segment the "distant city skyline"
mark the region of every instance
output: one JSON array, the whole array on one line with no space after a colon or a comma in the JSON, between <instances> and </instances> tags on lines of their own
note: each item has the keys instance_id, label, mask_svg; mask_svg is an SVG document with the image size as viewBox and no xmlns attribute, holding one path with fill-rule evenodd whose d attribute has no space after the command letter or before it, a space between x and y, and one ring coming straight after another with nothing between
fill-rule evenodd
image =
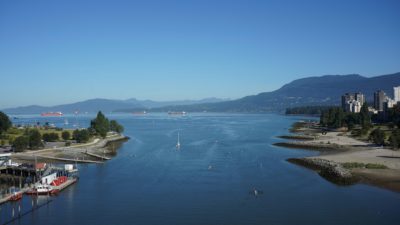
<instances>
[{"instance_id":1,"label":"distant city skyline","mask_svg":"<svg viewBox=\"0 0 400 225\"><path fill-rule=\"evenodd\" d=\"M368 77L399 72L400 8L400 1L310 1L120 1L83 1L72 0L68 1L28 1L24 2L0 1L0 76L2 80L0 91L0 109L33 104L47 106L69 103L95 98L120 99L134 98L161 101L191 99L202 99L210 97L234 99L263 92L272 91L293 80L304 77L331 74L358 74Z\"/></svg>"}]
</instances>

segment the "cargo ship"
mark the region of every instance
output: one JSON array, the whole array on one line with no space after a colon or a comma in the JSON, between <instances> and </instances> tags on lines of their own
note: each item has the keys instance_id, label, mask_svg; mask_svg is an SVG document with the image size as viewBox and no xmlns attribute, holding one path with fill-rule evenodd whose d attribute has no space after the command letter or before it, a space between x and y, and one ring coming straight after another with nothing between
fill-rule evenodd
<instances>
[{"instance_id":1,"label":"cargo ship","mask_svg":"<svg viewBox=\"0 0 400 225\"><path fill-rule=\"evenodd\" d=\"M135 112L132 112L133 115L145 115L148 113L145 111L139 111Z\"/></svg>"},{"instance_id":2,"label":"cargo ship","mask_svg":"<svg viewBox=\"0 0 400 225\"><path fill-rule=\"evenodd\" d=\"M186 115L186 112L184 111L177 111L179 112L173 111L169 111L168 114L171 115L184 115L182 116Z\"/></svg>"},{"instance_id":3,"label":"cargo ship","mask_svg":"<svg viewBox=\"0 0 400 225\"><path fill-rule=\"evenodd\" d=\"M56 116L63 116L63 113L61 112L48 112L44 113L41 113L41 116L49 117Z\"/></svg>"}]
</instances>

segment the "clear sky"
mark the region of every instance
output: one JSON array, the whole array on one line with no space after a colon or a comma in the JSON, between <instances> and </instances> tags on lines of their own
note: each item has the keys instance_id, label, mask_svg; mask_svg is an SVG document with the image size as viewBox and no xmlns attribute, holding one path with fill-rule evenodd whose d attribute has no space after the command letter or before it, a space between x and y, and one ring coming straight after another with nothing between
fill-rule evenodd
<instances>
[{"instance_id":1,"label":"clear sky","mask_svg":"<svg viewBox=\"0 0 400 225\"><path fill-rule=\"evenodd\" d=\"M379 0L291 1L278 0L274 1L229 0L223 1L162 0L158 1L85 0L13 1L0 1L0 108L34 104L51 105L73 102L97 97L117 99L137 98L159 100L199 99L207 97L237 98L266 91L271 91L297 78L330 74L343 74L358 73L365 76L381 75L400 71L400 1Z\"/></svg>"}]
</instances>

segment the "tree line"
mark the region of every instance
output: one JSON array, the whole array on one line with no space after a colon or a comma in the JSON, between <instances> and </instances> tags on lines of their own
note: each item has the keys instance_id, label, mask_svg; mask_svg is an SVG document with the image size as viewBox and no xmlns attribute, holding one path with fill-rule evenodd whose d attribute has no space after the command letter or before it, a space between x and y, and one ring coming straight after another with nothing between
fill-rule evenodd
<instances>
[{"instance_id":1,"label":"tree line","mask_svg":"<svg viewBox=\"0 0 400 225\"><path fill-rule=\"evenodd\" d=\"M344 112L341 107L331 107L323 111L320 116L320 122L321 126L329 128L339 128L346 127L350 131L354 130L357 126L361 128L355 134L359 135L359 136L368 134L371 129L373 129L369 134L368 139L374 143L378 145L389 145L395 149L400 149L400 106L396 106L393 108L388 110L388 114L387 119L385 122L391 129L390 135L379 127L374 129L373 121L377 125L381 125L383 121L379 121L376 116L371 116L368 109L368 105L364 103L359 113Z\"/></svg>"},{"instance_id":2,"label":"tree line","mask_svg":"<svg viewBox=\"0 0 400 225\"><path fill-rule=\"evenodd\" d=\"M297 107L287 108L285 114L288 115L320 115L325 111L326 111L333 107L331 106L301 106Z\"/></svg>"}]
</instances>

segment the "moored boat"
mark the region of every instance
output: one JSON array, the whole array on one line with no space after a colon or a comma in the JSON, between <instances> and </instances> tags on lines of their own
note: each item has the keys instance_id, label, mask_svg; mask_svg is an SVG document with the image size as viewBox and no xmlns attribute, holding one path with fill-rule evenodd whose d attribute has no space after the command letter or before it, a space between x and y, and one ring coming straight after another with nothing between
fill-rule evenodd
<instances>
[{"instance_id":1,"label":"moored boat","mask_svg":"<svg viewBox=\"0 0 400 225\"><path fill-rule=\"evenodd\" d=\"M46 184L36 184L35 186L26 192L26 194L31 195L53 195L58 194L59 190L54 188L50 185Z\"/></svg>"},{"instance_id":2,"label":"moored boat","mask_svg":"<svg viewBox=\"0 0 400 225\"><path fill-rule=\"evenodd\" d=\"M18 201L22 199L22 193L23 195L22 191L18 191L20 192L14 192L9 199L9 201Z\"/></svg>"}]
</instances>

